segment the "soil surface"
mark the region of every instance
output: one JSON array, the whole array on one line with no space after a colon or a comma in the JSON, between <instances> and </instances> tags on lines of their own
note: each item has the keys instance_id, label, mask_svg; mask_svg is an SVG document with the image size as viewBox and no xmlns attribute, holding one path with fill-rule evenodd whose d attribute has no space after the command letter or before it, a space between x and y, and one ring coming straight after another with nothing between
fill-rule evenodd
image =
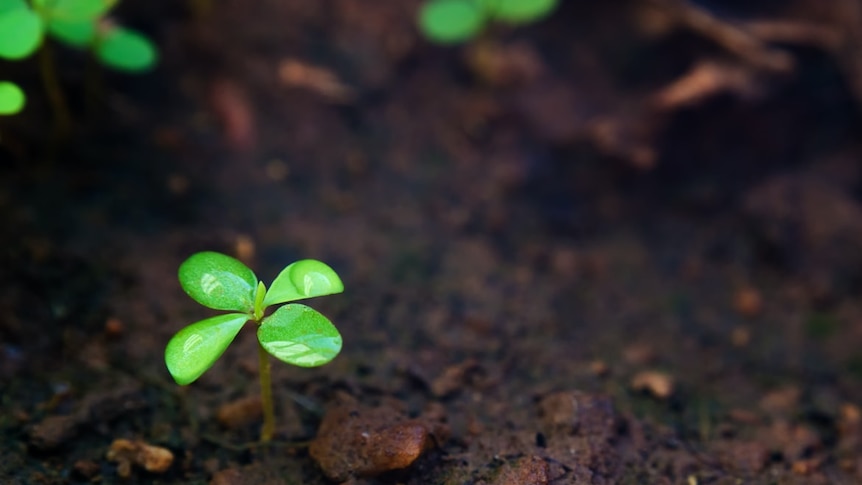
<instances>
[{"instance_id":1,"label":"soil surface","mask_svg":"<svg viewBox=\"0 0 862 485\"><path fill-rule=\"evenodd\" d=\"M1 119L0 215L0 482L12 484L109 483L315 484L862 484L862 102L862 10L853 0L776 2L568 1L542 22L518 28L492 26L483 38L463 46L432 46L415 29L418 1L298 0L151 2L127 0L115 14L153 37L162 51L157 71L134 77L105 72L96 95L84 82L84 56L60 49L56 53L76 123L70 141L52 139L35 61L10 65L8 74L34 93L24 115ZM343 351L331 364L313 370L272 363L278 425L274 442L261 447L255 333L245 328L213 368L189 387L176 386L164 366L164 345L184 325L214 315L182 292L175 273L183 259L199 250L221 251L244 260L267 283L292 260L317 257L341 273L346 291L309 302L333 321L344 337Z\"/></svg>"}]
</instances>

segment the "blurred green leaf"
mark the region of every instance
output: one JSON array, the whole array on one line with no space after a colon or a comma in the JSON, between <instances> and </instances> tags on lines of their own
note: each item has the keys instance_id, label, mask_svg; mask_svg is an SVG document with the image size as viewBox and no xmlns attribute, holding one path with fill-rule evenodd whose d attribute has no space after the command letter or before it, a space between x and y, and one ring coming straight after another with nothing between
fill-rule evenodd
<instances>
[{"instance_id":1,"label":"blurred green leaf","mask_svg":"<svg viewBox=\"0 0 862 485\"><path fill-rule=\"evenodd\" d=\"M25 58L34 52L39 46L43 38L44 26L42 20L36 13L25 6L24 8L16 8L0 13L0 57L12 60L16 60Z\"/></svg>"},{"instance_id":2,"label":"blurred green leaf","mask_svg":"<svg viewBox=\"0 0 862 485\"><path fill-rule=\"evenodd\" d=\"M79 48L86 48L93 44L96 37L96 22L92 20L80 20L76 21L66 20L50 20L48 23L48 32L55 38L71 46Z\"/></svg>"},{"instance_id":3,"label":"blurred green leaf","mask_svg":"<svg viewBox=\"0 0 862 485\"><path fill-rule=\"evenodd\" d=\"M99 59L108 66L118 70L130 72L138 72L147 70L153 67L157 60L157 50L150 40L143 35L134 31L120 27L116 27L101 35L97 43L96 52Z\"/></svg>"},{"instance_id":4,"label":"blurred green leaf","mask_svg":"<svg viewBox=\"0 0 862 485\"><path fill-rule=\"evenodd\" d=\"M29 7L25 0L0 0L0 15L14 10L23 9L29 9Z\"/></svg>"},{"instance_id":5,"label":"blurred green leaf","mask_svg":"<svg viewBox=\"0 0 862 485\"><path fill-rule=\"evenodd\" d=\"M536 21L548 15L558 5L558 0L478 0L487 13L496 20L502 21L513 24L522 24Z\"/></svg>"},{"instance_id":6,"label":"blurred green leaf","mask_svg":"<svg viewBox=\"0 0 862 485\"><path fill-rule=\"evenodd\" d=\"M482 29L485 21L484 13L480 7L475 1L467 0L430 0L423 5L419 13L418 23L421 31L430 41L442 44L453 44L463 42L472 38Z\"/></svg>"},{"instance_id":7,"label":"blurred green leaf","mask_svg":"<svg viewBox=\"0 0 862 485\"><path fill-rule=\"evenodd\" d=\"M26 96L19 86L14 83L6 81L0 81L0 115L12 115L21 111L26 103Z\"/></svg>"},{"instance_id":8,"label":"blurred green leaf","mask_svg":"<svg viewBox=\"0 0 862 485\"><path fill-rule=\"evenodd\" d=\"M102 16L110 10L117 2L117 0L33 0L34 7L45 15L46 18L52 19L72 21L83 20L93 20Z\"/></svg>"}]
</instances>

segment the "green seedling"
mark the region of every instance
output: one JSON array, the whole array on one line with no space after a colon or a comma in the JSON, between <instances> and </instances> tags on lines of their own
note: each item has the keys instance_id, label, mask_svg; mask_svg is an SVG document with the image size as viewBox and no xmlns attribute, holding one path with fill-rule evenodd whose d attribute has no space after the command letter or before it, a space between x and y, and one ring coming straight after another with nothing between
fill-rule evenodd
<instances>
[{"instance_id":1,"label":"green seedling","mask_svg":"<svg viewBox=\"0 0 862 485\"><path fill-rule=\"evenodd\" d=\"M11 115L20 112L23 108L26 102L26 97L24 93L17 84L7 81L0 81L0 115Z\"/></svg>"},{"instance_id":2,"label":"green seedling","mask_svg":"<svg viewBox=\"0 0 862 485\"><path fill-rule=\"evenodd\" d=\"M129 72L139 72L147 70L155 65L157 58L157 49L144 35L116 24L105 16L119 0L13 0L0 0L0 58L11 60L25 59L37 51L42 52L41 67L46 89L56 112L60 118L69 118L53 65L51 55L44 37L49 36L66 45L74 48L90 50L101 63L113 69Z\"/></svg>"},{"instance_id":3,"label":"green seedling","mask_svg":"<svg viewBox=\"0 0 862 485\"><path fill-rule=\"evenodd\" d=\"M272 397L269 354L286 363L304 367L316 367L327 363L337 356L342 346L342 338L333 324L324 316L308 306L294 303L281 306L268 316L264 315L268 307L297 300L343 292L343 283L333 269L319 261L307 259L292 263L281 271L268 289L247 266L232 257L217 252L201 252L193 255L180 265L178 275L182 288L192 299L209 308L231 312L199 321L180 330L168 343L165 352L165 359L168 370L178 384L185 385L192 383L208 370L223 353L245 324L250 321L257 325L259 363L264 420L261 435L261 442L268 442L274 434L274 407Z\"/></svg>"},{"instance_id":4,"label":"green seedling","mask_svg":"<svg viewBox=\"0 0 862 485\"><path fill-rule=\"evenodd\" d=\"M12 60L24 59L36 51L43 43L46 34L71 47L83 49L92 49L98 59L106 66L120 70L135 72L149 69L155 64L157 56L155 47L144 35L120 26L107 19L106 15L116 4L118 0L30 0L0 0L0 57Z\"/></svg>"},{"instance_id":5,"label":"green seedling","mask_svg":"<svg viewBox=\"0 0 862 485\"><path fill-rule=\"evenodd\" d=\"M490 22L497 22L512 25L522 25L537 21L548 15L558 5L558 0L428 0L420 9L418 20L419 28L427 38L433 42L441 44L456 44L468 41L476 37L484 31Z\"/></svg>"}]
</instances>

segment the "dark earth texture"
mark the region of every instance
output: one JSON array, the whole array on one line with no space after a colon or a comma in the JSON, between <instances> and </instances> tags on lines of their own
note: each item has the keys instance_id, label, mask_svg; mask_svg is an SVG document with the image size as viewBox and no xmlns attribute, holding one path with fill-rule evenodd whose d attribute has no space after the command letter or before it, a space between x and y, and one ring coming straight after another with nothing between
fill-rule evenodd
<instances>
[{"instance_id":1,"label":"dark earth texture","mask_svg":"<svg viewBox=\"0 0 862 485\"><path fill-rule=\"evenodd\" d=\"M74 122L70 137L55 136L35 61L0 64L0 72L32 93L25 113L0 119L0 480L5 484L107 483L540 485L549 484L862 484L862 8L855 0L774 2L645 0L566 1L545 20L518 28L495 26L467 46L433 46L415 28L419 0L189 0L182 2L125 0L114 14L152 37L161 51L155 71L135 76L104 72L96 89L88 84L83 54L54 49ZM185 296L175 274L181 261L199 250L221 251L245 261L266 283L294 259L316 258L331 264L343 278L346 292L307 302L331 319L344 336L343 352L327 366L307 370L272 362L277 424L275 441L262 447L256 340L252 327L243 330L215 366L189 387L176 386L165 368L163 352L169 338L187 324L214 314Z\"/></svg>"}]
</instances>

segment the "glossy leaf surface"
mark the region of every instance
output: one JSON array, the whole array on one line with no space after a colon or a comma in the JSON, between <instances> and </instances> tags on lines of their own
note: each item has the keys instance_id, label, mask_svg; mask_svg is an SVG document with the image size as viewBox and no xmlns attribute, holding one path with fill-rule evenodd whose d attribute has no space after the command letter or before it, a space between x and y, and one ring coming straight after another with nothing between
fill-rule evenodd
<instances>
[{"instance_id":1,"label":"glossy leaf surface","mask_svg":"<svg viewBox=\"0 0 862 485\"><path fill-rule=\"evenodd\" d=\"M26 103L26 99L25 95L18 85L11 82L4 81L0 81L0 115L10 115L15 114L21 111Z\"/></svg>"},{"instance_id":2,"label":"glossy leaf surface","mask_svg":"<svg viewBox=\"0 0 862 485\"><path fill-rule=\"evenodd\" d=\"M25 6L21 8L11 8L12 4L7 4L3 8L9 9L4 12L0 12L0 57L12 60L16 60L25 58L32 54L40 45L44 34L44 25L41 18L33 11Z\"/></svg>"},{"instance_id":3,"label":"glossy leaf surface","mask_svg":"<svg viewBox=\"0 0 862 485\"><path fill-rule=\"evenodd\" d=\"M342 346L342 338L332 323L324 316L312 308L299 304L289 304L281 307L263 321L257 332L259 341L265 350L283 362L303 367L313 367L325 364L337 356Z\"/></svg>"},{"instance_id":4,"label":"glossy leaf surface","mask_svg":"<svg viewBox=\"0 0 862 485\"><path fill-rule=\"evenodd\" d=\"M180 330L168 343L165 352L165 361L169 371L177 383L181 385L186 385L194 381L213 365L233 340L248 319L248 315L232 313L218 316L196 322Z\"/></svg>"},{"instance_id":5,"label":"glossy leaf surface","mask_svg":"<svg viewBox=\"0 0 862 485\"><path fill-rule=\"evenodd\" d=\"M157 50L153 43L145 36L137 32L125 28L115 27L103 35L99 40L96 50L97 55L101 62L110 67L118 70L130 72L138 72L150 69L155 65L158 57Z\"/></svg>"},{"instance_id":6,"label":"glossy leaf surface","mask_svg":"<svg viewBox=\"0 0 862 485\"><path fill-rule=\"evenodd\" d=\"M231 310L243 312L249 312L253 310L254 292L257 286L257 279L252 270L236 259L217 252L201 252L193 255L181 264L178 273L180 283L185 292L197 302L207 307L220 310Z\"/></svg>"},{"instance_id":7,"label":"glossy leaf surface","mask_svg":"<svg viewBox=\"0 0 862 485\"><path fill-rule=\"evenodd\" d=\"M442 44L453 44L463 42L475 36L482 29L485 19L484 13L478 4L472 0L430 0L423 5L419 13L418 23L421 31L430 41Z\"/></svg>"},{"instance_id":8,"label":"glossy leaf surface","mask_svg":"<svg viewBox=\"0 0 862 485\"><path fill-rule=\"evenodd\" d=\"M547 15L557 6L559 0L478 0L482 6L494 19L514 24L519 24L532 22L538 20Z\"/></svg>"},{"instance_id":9,"label":"glossy leaf surface","mask_svg":"<svg viewBox=\"0 0 862 485\"><path fill-rule=\"evenodd\" d=\"M340 278L333 269L324 263L313 259L305 259L293 263L284 268L275 279L267 292L263 302L265 306L301 299L344 292L344 287Z\"/></svg>"}]
</instances>

